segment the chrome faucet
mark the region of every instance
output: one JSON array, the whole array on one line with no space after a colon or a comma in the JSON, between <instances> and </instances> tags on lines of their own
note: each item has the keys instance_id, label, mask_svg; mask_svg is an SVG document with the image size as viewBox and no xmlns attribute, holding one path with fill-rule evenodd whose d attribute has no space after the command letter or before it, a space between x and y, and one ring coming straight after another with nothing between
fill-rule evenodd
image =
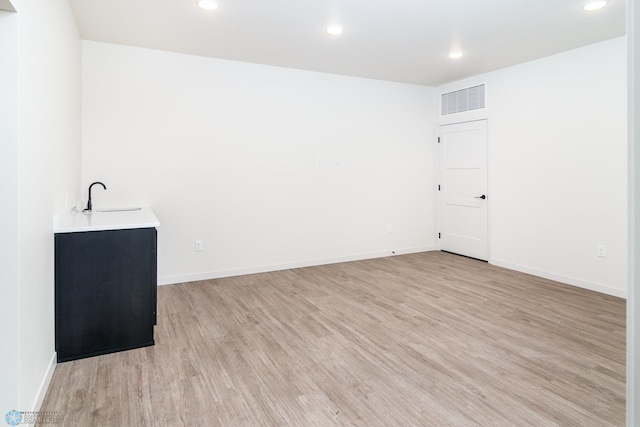
<instances>
[{"instance_id":1,"label":"chrome faucet","mask_svg":"<svg viewBox=\"0 0 640 427\"><path fill-rule=\"evenodd\" d=\"M86 211L92 211L92 187L97 184L101 185L105 191L107 189L105 185L101 182L94 182L89 186L88 193L88 201L86 209L83 210Z\"/></svg>"}]
</instances>

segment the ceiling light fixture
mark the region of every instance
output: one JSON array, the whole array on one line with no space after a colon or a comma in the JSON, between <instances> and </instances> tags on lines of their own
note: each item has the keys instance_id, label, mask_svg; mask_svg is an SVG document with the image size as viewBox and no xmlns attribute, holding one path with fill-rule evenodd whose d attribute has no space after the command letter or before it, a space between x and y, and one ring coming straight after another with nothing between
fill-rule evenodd
<instances>
[{"instance_id":1,"label":"ceiling light fixture","mask_svg":"<svg viewBox=\"0 0 640 427\"><path fill-rule=\"evenodd\" d=\"M330 26L326 28L326 32L330 35L338 35L343 33L343 28L339 26Z\"/></svg>"},{"instance_id":2,"label":"ceiling light fixture","mask_svg":"<svg viewBox=\"0 0 640 427\"><path fill-rule=\"evenodd\" d=\"M198 6L201 10L208 11L212 11L217 9L218 5L215 1L211 0L200 0L196 2Z\"/></svg>"},{"instance_id":3,"label":"ceiling light fixture","mask_svg":"<svg viewBox=\"0 0 640 427\"><path fill-rule=\"evenodd\" d=\"M596 11L603 8L604 7L608 4L608 1L604 0L599 0L595 1L589 1L591 2L585 4L583 7L584 10L589 12L594 11Z\"/></svg>"},{"instance_id":4,"label":"ceiling light fixture","mask_svg":"<svg viewBox=\"0 0 640 427\"><path fill-rule=\"evenodd\" d=\"M459 51L455 51L448 54L449 58L454 59L458 59L462 57L463 56L463 52Z\"/></svg>"}]
</instances>

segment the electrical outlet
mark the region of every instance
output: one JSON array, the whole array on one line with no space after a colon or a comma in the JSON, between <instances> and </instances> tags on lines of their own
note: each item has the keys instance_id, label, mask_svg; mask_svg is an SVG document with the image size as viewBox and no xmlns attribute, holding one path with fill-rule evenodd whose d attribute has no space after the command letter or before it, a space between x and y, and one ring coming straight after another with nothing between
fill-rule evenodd
<instances>
[{"instance_id":1,"label":"electrical outlet","mask_svg":"<svg viewBox=\"0 0 640 427\"><path fill-rule=\"evenodd\" d=\"M199 251L203 251L203 241L201 240L196 240L194 244L194 251L199 252Z\"/></svg>"},{"instance_id":2,"label":"electrical outlet","mask_svg":"<svg viewBox=\"0 0 640 427\"><path fill-rule=\"evenodd\" d=\"M600 257L606 257L605 245L598 244L597 247L597 256Z\"/></svg>"},{"instance_id":3,"label":"electrical outlet","mask_svg":"<svg viewBox=\"0 0 640 427\"><path fill-rule=\"evenodd\" d=\"M323 166L324 162L322 157L320 156L319 155L316 159L316 166L321 167Z\"/></svg>"},{"instance_id":4,"label":"electrical outlet","mask_svg":"<svg viewBox=\"0 0 640 427\"><path fill-rule=\"evenodd\" d=\"M394 232L393 231L393 226L392 224L388 224L387 228L387 232L390 233Z\"/></svg>"}]
</instances>

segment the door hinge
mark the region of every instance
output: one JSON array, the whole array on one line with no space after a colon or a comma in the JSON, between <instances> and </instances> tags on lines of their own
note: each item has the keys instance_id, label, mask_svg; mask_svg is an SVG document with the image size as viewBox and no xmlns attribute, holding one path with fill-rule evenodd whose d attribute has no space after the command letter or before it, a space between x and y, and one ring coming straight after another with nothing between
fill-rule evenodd
<instances>
[{"instance_id":1,"label":"door hinge","mask_svg":"<svg viewBox=\"0 0 640 427\"><path fill-rule=\"evenodd\" d=\"M438 141L436 142L440 143L440 137L438 137Z\"/></svg>"},{"instance_id":2,"label":"door hinge","mask_svg":"<svg viewBox=\"0 0 640 427\"><path fill-rule=\"evenodd\" d=\"M441 189L441 187L439 184L438 186L438 191L442 190Z\"/></svg>"},{"instance_id":3,"label":"door hinge","mask_svg":"<svg viewBox=\"0 0 640 427\"><path fill-rule=\"evenodd\" d=\"M438 233L438 237L440 240L441 236L441 233Z\"/></svg>"}]
</instances>

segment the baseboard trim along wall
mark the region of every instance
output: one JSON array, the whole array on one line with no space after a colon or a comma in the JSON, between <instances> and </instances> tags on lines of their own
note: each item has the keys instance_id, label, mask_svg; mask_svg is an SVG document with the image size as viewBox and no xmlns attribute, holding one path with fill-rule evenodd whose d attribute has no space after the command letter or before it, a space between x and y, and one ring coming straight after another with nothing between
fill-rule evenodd
<instances>
[{"instance_id":1,"label":"baseboard trim along wall","mask_svg":"<svg viewBox=\"0 0 640 427\"><path fill-rule=\"evenodd\" d=\"M436 244L424 247L408 248L397 250L320 259L297 261L286 263L256 266L236 269L223 270L184 275L168 276L158 278L158 286L237 276L283 270L363 260L398 255L425 252L439 250ZM621 298L627 298L627 291L579 279L521 265L497 259L490 259L489 263L493 265L578 287Z\"/></svg>"},{"instance_id":2,"label":"baseboard trim along wall","mask_svg":"<svg viewBox=\"0 0 640 427\"><path fill-rule=\"evenodd\" d=\"M561 275L554 273L504 261L496 259L490 259L489 263L496 266L505 268L536 276L555 281L586 289L621 298L627 298L627 290L616 288L587 281L568 276Z\"/></svg>"},{"instance_id":3,"label":"baseboard trim along wall","mask_svg":"<svg viewBox=\"0 0 640 427\"><path fill-rule=\"evenodd\" d=\"M34 403L29 411L34 411L32 412L40 411L43 402L47 391L49 387L51 380L55 370L57 357L56 356L56 352L54 351L52 356L48 367L44 377L41 383Z\"/></svg>"},{"instance_id":4,"label":"baseboard trim along wall","mask_svg":"<svg viewBox=\"0 0 640 427\"><path fill-rule=\"evenodd\" d=\"M165 285L221 278L276 271L347 262L386 257L391 256L439 250L436 245L420 247L400 249L391 251L385 251L372 253L351 255L347 256L308 260L297 261L286 263L265 265L235 269L223 270L193 274L159 277L158 280L158 285Z\"/></svg>"}]
</instances>

